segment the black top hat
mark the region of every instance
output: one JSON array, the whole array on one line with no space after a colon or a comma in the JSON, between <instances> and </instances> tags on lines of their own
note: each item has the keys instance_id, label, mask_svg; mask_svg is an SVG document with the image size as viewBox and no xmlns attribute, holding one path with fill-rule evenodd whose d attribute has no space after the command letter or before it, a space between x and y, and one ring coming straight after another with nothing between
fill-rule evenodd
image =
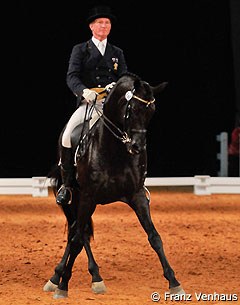
<instances>
[{"instance_id":1,"label":"black top hat","mask_svg":"<svg viewBox=\"0 0 240 305\"><path fill-rule=\"evenodd\" d=\"M110 7L106 6L95 6L90 10L89 15L87 19L88 24L89 24L93 21L98 18L108 18L112 21L110 22L114 22L116 21L116 17L113 14Z\"/></svg>"}]
</instances>

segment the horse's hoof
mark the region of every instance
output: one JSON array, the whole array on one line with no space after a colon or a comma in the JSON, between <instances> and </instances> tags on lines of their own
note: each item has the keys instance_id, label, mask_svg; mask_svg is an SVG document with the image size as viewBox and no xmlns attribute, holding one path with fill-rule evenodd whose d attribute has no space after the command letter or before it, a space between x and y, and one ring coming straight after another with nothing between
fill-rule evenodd
<instances>
[{"instance_id":1,"label":"horse's hoof","mask_svg":"<svg viewBox=\"0 0 240 305\"><path fill-rule=\"evenodd\" d=\"M105 285L104 282L105 281L101 281L99 282L93 282L92 285L92 291L97 294L104 294L106 291L107 290Z\"/></svg>"},{"instance_id":2,"label":"horse's hoof","mask_svg":"<svg viewBox=\"0 0 240 305\"><path fill-rule=\"evenodd\" d=\"M44 286L43 289L43 291L48 292L54 292L56 289L58 285L57 285L53 283L49 280Z\"/></svg>"},{"instance_id":3,"label":"horse's hoof","mask_svg":"<svg viewBox=\"0 0 240 305\"><path fill-rule=\"evenodd\" d=\"M58 288L57 288L54 293L53 297L54 299L67 298L68 296L68 291L62 290Z\"/></svg>"},{"instance_id":4,"label":"horse's hoof","mask_svg":"<svg viewBox=\"0 0 240 305\"><path fill-rule=\"evenodd\" d=\"M178 286L170 288L170 295L184 295L186 294L182 287L181 286L181 285Z\"/></svg>"}]
</instances>

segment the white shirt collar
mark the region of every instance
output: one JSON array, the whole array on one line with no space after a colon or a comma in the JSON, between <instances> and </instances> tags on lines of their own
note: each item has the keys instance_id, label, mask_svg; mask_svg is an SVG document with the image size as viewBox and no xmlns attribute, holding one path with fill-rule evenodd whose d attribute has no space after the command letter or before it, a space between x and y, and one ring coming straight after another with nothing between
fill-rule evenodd
<instances>
[{"instance_id":1,"label":"white shirt collar","mask_svg":"<svg viewBox=\"0 0 240 305\"><path fill-rule=\"evenodd\" d=\"M93 43L97 46L95 47L98 47L100 41L93 36L92 39ZM102 41L102 42L106 48L107 41L107 38Z\"/></svg>"}]
</instances>

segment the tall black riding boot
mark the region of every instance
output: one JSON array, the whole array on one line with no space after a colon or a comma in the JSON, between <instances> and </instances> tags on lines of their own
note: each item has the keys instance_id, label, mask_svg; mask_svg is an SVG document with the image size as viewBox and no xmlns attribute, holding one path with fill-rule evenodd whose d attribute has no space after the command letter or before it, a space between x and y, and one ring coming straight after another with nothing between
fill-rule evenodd
<instances>
[{"instance_id":1,"label":"tall black riding boot","mask_svg":"<svg viewBox=\"0 0 240 305\"><path fill-rule=\"evenodd\" d=\"M75 169L73 163L72 149L68 148L62 147L61 162L61 170L62 180L63 184L62 185L58 191L56 198L56 200L57 204L61 205L65 205L71 202L72 189Z\"/></svg>"}]
</instances>

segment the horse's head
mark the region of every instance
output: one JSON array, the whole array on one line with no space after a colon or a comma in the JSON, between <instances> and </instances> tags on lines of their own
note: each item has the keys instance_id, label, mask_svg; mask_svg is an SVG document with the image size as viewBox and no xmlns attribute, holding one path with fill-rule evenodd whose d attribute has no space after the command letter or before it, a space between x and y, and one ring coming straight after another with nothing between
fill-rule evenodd
<instances>
[{"instance_id":1,"label":"horse's head","mask_svg":"<svg viewBox=\"0 0 240 305\"><path fill-rule=\"evenodd\" d=\"M104 106L104 113L122 131L122 142L126 145L128 153L137 154L146 149L146 137L147 127L155 111L155 101L154 94L156 94L164 89L167 83L162 83L155 87L150 86L147 82L142 80L136 75L128 73L120 78L110 94ZM113 101L114 106L110 107L109 99Z\"/></svg>"}]
</instances>

